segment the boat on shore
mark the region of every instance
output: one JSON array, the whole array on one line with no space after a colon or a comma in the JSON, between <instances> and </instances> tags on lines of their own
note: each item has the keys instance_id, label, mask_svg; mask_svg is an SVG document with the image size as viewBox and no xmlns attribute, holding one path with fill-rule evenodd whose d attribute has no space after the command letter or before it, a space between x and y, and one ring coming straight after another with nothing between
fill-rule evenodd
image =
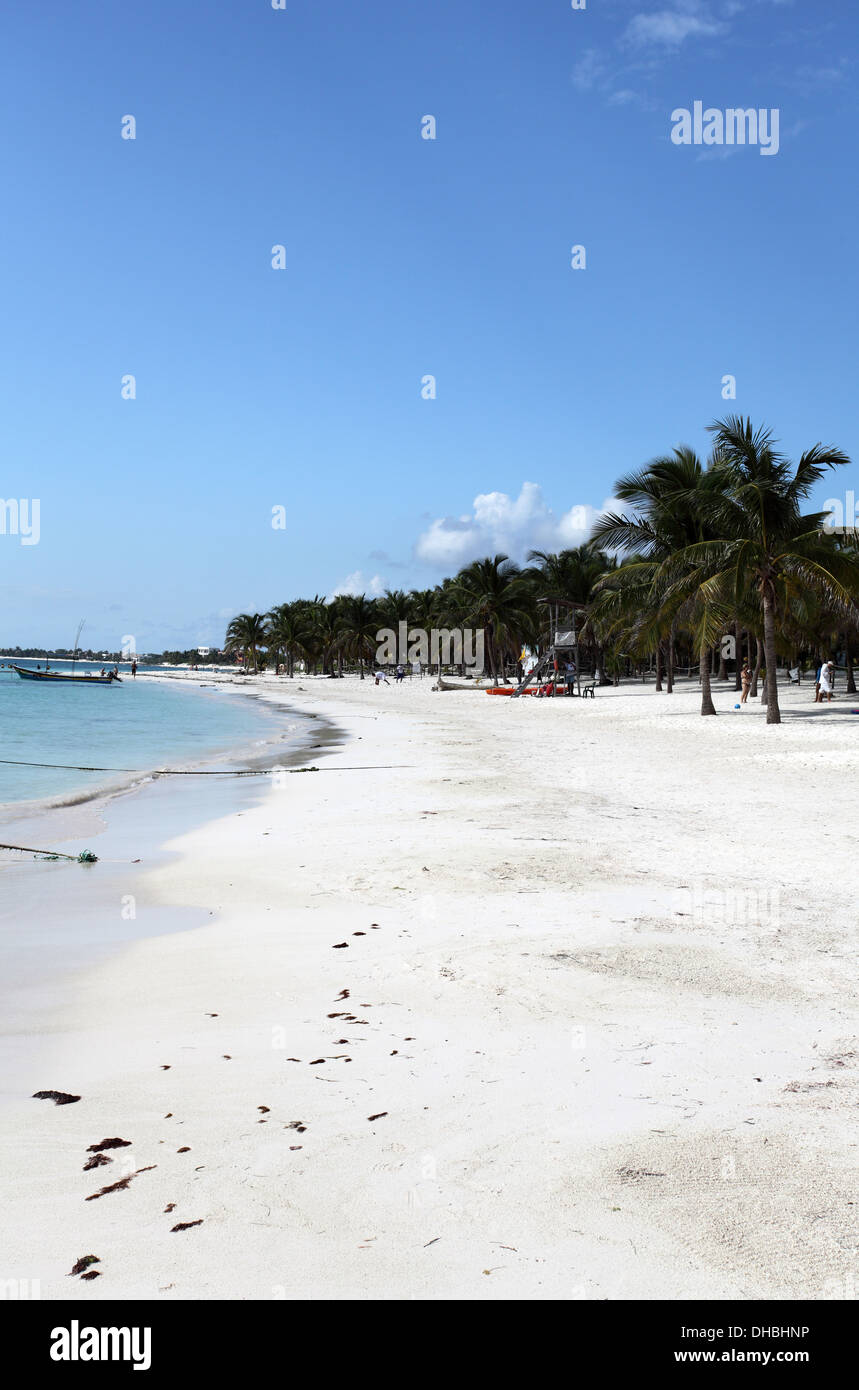
<instances>
[{"instance_id":1,"label":"boat on shore","mask_svg":"<svg viewBox=\"0 0 859 1390\"><path fill-rule=\"evenodd\" d=\"M471 680L467 679L453 680L439 675L434 688L442 691L465 690L478 690L485 693L489 687L489 683L485 679Z\"/></svg>"}]
</instances>

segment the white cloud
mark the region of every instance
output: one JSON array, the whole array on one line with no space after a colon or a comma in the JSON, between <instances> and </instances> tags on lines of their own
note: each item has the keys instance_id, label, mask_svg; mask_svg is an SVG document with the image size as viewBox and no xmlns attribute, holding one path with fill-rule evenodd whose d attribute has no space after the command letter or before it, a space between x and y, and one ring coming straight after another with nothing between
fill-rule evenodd
<instances>
[{"instance_id":1,"label":"white cloud","mask_svg":"<svg viewBox=\"0 0 859 1390\"><path fill-rule=\"evenodd\" d=\"M846 78L852 65L845 54L827 65L806 65L799 68L796 75L800 85L805 88L829 87L842 81Z\"/></svg>"},{"instance_id":2,"label":"white cloud","mask_svg":"<svg viewBox=\"0 0 859 1390\"><path fill-rule=\"evenodd\" d=\"M663 45L676 48L688 38L714 36L724 31L725 25L709 17L699 4L693 3L645 14L638 14L631 20L623 36L626 42L633 45Z\"/></svg>"},{"instance_id":3,"label":"white cloud","mask_svg":"<svg viewBox=\"0 0 859 1390\"><path fill-rule=\"evenodd\" d=\"M521 563L530 549L555 550L581 545L587 539L597 517L612 504L606 502L600 510L588 504L577 504L558 516L546 503L539 485L525 481L516 499L503 492L480 494L474 500L471 513L458 517L435 518L418 539L415 548L416 558L449 574L475 558L502 553Z\"/></svg>"},{"instance_id":4,"label":"white cloud","mask_svg":"<svg viewBox=\"0 0 859 1390\"><path fill-rule=\"evenodd\" d=\"M328 594L327 601L329 602L339 595L357 596L362 594L366 594L371 597L379 597L384 591L385 586L379 575L375 575L365 580L362 571L358 570L349 575Z\"/></svg>"},{"instance_id":5,"label":"white cloud","mask_svg":"<svg viewBox=\"0 0 859 1390\"><path fill-rule=\"evenodd\" d=\"M595 48L588 48L584 53L582 57L574 67L572 77L573 84L580 90L589 91L605 77L607 72L607 66Z\"/></svg>"}]
</instances>

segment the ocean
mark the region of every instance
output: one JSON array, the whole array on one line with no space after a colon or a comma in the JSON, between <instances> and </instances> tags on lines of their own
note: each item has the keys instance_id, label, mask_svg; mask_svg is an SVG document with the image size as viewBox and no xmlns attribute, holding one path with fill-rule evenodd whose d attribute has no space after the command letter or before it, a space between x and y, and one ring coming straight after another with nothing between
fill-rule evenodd
<instances>
[{"instance_id":1,"label":"ocean","mask_svg":"<svg viewBox=\"0 0 859 1390\"><path fill-rule=\"evenodd\" d=\"M201 764L216 766L248 766L250 758L274 763L279 742L297 742L298 720L277 708L217 686L208 686L203 670L189 689L139 674L135 680L124 667L121 683L108 686L48 685L22 680L11 669L0 669L0 809L25 802L70 804L139 780L128 772L143 774L158 768L191 768ZM100 671L100 664L78 661L77 670ZM75 770L14 764L62 764ZM52 669L71 670L71 662L51 663ZM32 668L45 663L22 659L18 664ZM116 771L79 771L83 766Z\"/></svg>"}]
</instances>

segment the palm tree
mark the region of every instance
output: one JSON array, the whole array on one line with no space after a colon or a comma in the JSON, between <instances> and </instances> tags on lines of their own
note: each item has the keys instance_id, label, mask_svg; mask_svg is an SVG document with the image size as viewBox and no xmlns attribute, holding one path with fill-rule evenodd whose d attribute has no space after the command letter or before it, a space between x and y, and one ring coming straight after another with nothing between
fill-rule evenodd
<instances>
[{"instance_id":1,"label":"palm tree","mask_svg":"<svg viewBox=\"0 0 859 1390\"><path fill-rule=\"evenodd\" d=\"M777 686L777 627L785 620L791 603L801 599L808 590L855 622L856 608L851 592L859 586L859 561L850 549L839 549L821 529L827 513L802 513L801 505L830 469L850 463L842 450L817 444L802 454L796 466L776 450L771 430L754 429L750 420L732 416L711 425L722 485L705 504L710 535L676 552L674 567L698 572L698 594L706 601L712 596L730 594L738 606L753 592L762 608L768 724L781 723Z\"/></svg>"},{"instance_id":2,"label":"palm tree","mask_svg":"<svg viewBox=\"0 0 859 1390\"><path fill-rule=\"evenodd\" d=\"M258 666L257 657L258 648L267 644L268 636L265 615L258 613L254 614L241 614L232 619L226 632L225 650L229 652L241 651L246 661L250 653L255 674Z\"/></svg>"},{"instance_id":3,"label":"palm tree","mask_svg":"<svg viewBox=\"0 0 859 1390\"><path fill-rule=\"evenodd\" d=\"M409 622L411 614L411 604L409 596L403 590L392 590L388 589L377 602L377 607L381 620L396 632L400 621Z\"/></svg>"},{"instance_id":4,"label":"palm tree","mask_svg":"<svg viewBox=\"0 0 859 1390\"><path fill-rule=\"evenodd\" d=\"M287 671L289 677L293 679L295 658L307 655L307 628L306 617L297 604L280 604L269 613L268 644L276 656L281 653L286 657Z\"/></svg>"},{"instance_id":5,"label":"palm tree","mask_svg":"<svg viewBox=\"0 0 859 1390\"><path fill-rule=\"evenodd\" d=\"M534 550L529 552L528 557L531 567L523 573L532 579L534 598L549 597L583 605L588 604L597 581L608 571L616 568L615 560L589 542L578 547L568 548L556 553ZM579 635L589 646L594 656L594 668L600 683L610 683L605 670L604 646L588 616Z\"/></svg>"},{"instance_id":6,"label":"palm tree","mask_svg":"<svg viewBox=\"0 0 859 1390\"><path fill-rule=\"evenodd\" d=\"M364 680L364 660L374 654L377 646L376 634L380 626L380 619L375 600L367 600L366 593L357 596L347 595L341 596L342 612L340 627L340 640L345 648L359 663L360 679Z\"/></svg>"},{"instance_id":7,"label":"palm tree","mask_svg":"<svg viewBox=\"0 0 859 1390\"><path fill-rule=\"evenodd\" d=\"M528 553L528 560L532 565L536 562L536 568L530 571L538 580L545 593L551 596L582 604L587 603L596 582L610 566L609 557L589 543L577 547L565 549L557 553L533 550Z\"/></svg>"},{"instance_id":8,"label":"palm tree","mask_svg":"<svg viewBox=\"0 0 859 1390\"><path fill-rule=\"evenodd\" d=\"M337 647L342 625L341 605L338 598L328 602L324 600L315 605L310 616L313 632L321 651L323 674L330 674L330 664Z\"/></svg>"},{"instance_id":9,"label":"palm tree","mask_svg":"<svg viewBox=\"0 0 859 1390\"><path fill-rule=\"evenodd\" d=\"M420 590L413 590L408 594L409 604L409 620L415 627L428 631L437 625L439 598L439 588Z\"/></svg>"},{"instance_id":10,"label":"palm tree","mask_svg":"<svg viewBox=\"0 0 859 1390\"><path fill-rule=\"evenodd\" d=\"M698 658L702 696L701 715L716 715L711 692L710 657L712 647L723 630L727 612L723 594L714 586L704 595L697 569L690 559L684 567L677 559L710 535L707 519L712 497L718 497L725 483L713 460L706 467L692 448L680 445L669 454L655 459L644 468L617 481L614 495L635 505L633 515L605 514L595 526L590 542L636 555L635 563L623 566L597 586L602 595L597 614L623 628L623 618L630 619L630 634L640 647L643 639L669 642L669 694L671 690L674 637L679 626L688 626Z\"/></svg>"},{"instance_id":11,"label":"palm tree","mask_svg":"<svg viewBox=\"0 0 859 1390\"><path fill-rule=\"evenodd\" d=\"M530 609L530 596L520 568L505 555L498 555L474 561L459 572L452 584L449 596L465 625L483 630L492 678L497 679L500 664L503 670L505 654L517 655L523 637L534 628L533 613Z\"/></svg>"}]
</instances>

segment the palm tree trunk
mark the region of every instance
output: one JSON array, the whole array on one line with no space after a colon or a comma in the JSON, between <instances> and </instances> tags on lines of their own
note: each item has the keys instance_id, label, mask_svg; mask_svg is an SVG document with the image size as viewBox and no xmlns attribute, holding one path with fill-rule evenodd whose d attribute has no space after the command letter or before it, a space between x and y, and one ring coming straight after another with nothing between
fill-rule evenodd
<instances>
[{"instance_id":1,"label":"palm tree trunk","mask_svg":"<svg viewBox=\"0 0 859 1390\"><path fill-rule=\"evenodd\" d=\"M726 659L723 650L720 645L719 652L719 665L717 679L720 681L727 681L727 672Z\"/></svg>"},{"instance_id":2,"label":"palm tree trunk","mask_svg":"<svg viewBox=\"0 0 859 1390\"><path fill-rule=\"evenodd\" d=\"M699 657L699 670L702 696L701 711L702 716L717 714L712 698L711 689L710 666L710 651L706 646L702 646Z\"/></svg>"},{"instance_id":3,"label":"palm tree trunk","mask_svg":"<svg viewBox=\"0 0 859 1390\"><path fill-rule=\"evenodd\" d=\"M497 684L497 669L495 647L491 631L487 630L486 634L487 642L487 647L490 664L490 671L493 684ZM439 676L441 673L441 663L439 663Z\"/></svg>"},{"instance_id":4,"label":"palm tree trunk","mask_svg":"<svg viewBox=\"0 0 859 1390\"><path fill-rule=\"evenodd\" d=\"M734 691L741 691L742 643L742 630L741 625L738 620L735 624L735 676Z\"/></svg>"},{"instance_id":5,"label":"palm tree trunk","mask_svg":"<svg viewBox=\"0 0 859 1390\"><path fill-rule=\"evenodd\" d=\"M856 694L857 690L855 680L852 653L848 644L846 654L847 679L846 694Z\"/></svg>"},{"instance_id":6,"label":"palm tree trunk","mask_svg":"<svg viewBox=\"0 0 859 1390\"><path fill-rule=\"evenodd\" d=\"M656 683L655 688L657 692L661 692L663 688L663 651L662 642L657 643L656 656Z\"/></svg>"},{"instance_id":7,"label":"palm tree trunk","mask_svg":"<svg viewBox=\"0 0 859 1390\"><path fill-rule=\"evenodd\" d=\"M763 652L761 639L756 636L756 652L750 694L750 698L757 698L758 694L758 684L760 672L762 665L762 658Z\"/></svg>"},{"instance_id":8,"label":"palm tree trunk","mask_svg":"<svg viewBox=\"0 0 859 1390\"><path fill-rule=\"evenodd\" d=\"M674 629L673 624L668 638L667 659L666 693L669 694L673 693L674 677Z\"/></svg>"},{"instance_id":9,"label":"palm tree trunk","mask_svg":"<svg viewBox=\"0 0 859 1390\"><path fill-rule=\"evenodd\" d=\"M598 645L597 650L598 682L601 686L612 684L605 669L605 653L603 645Z\"/></svg>"},{"instance_id":10,"label":"palm tree trunk","mask_svg":"<svg viewBox=\"0 0 859 1390\"><path fill-rule=\"evenodd\" d=\"M765 590L763 598L764 632L764 649L766 669L767 709L767 725L781 723L781 718L778 699L775 638L775 615L772 595Z\"/></svg>"}]
</instances>

